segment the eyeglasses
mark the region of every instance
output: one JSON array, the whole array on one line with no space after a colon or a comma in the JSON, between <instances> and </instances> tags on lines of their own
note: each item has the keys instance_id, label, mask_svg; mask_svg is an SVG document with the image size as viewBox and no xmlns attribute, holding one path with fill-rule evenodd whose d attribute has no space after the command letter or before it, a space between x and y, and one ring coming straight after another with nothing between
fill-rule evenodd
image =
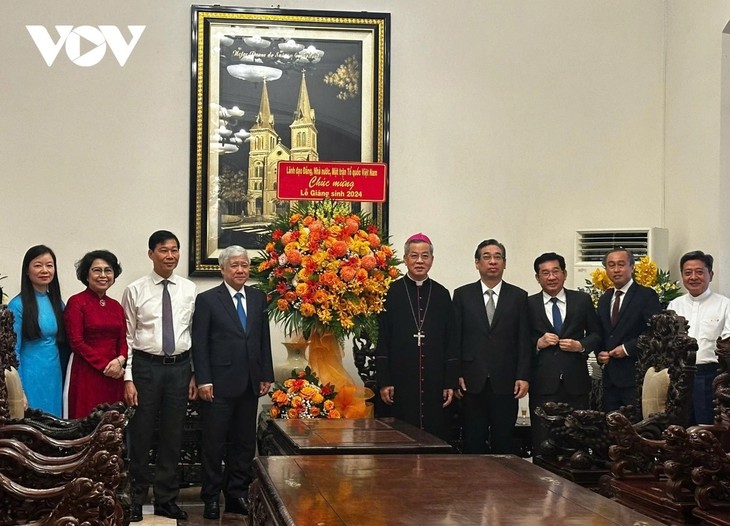
<instances>
[{"instance_id":1,"label":"eyeglasses","mask_svg":"<svg viewBox=\"0 0 730 526\"><path fill-rule=\"evenodd\" d=\"M113 275L114 273L113 269L109 267L105 267L103 268L99 267L95 267L90 269L90 273L96 275Z\"/></svg>"}]
</instances>

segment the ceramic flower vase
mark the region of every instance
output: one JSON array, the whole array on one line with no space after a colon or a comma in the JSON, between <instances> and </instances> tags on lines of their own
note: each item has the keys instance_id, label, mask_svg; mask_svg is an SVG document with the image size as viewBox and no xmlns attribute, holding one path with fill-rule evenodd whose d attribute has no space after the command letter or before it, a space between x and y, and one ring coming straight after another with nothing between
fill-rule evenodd
<instances>
[{"instance_id":1,"label":"ceramic flower vase","mask_svg":"<svg viewBox=\"0 0 730 526\"><path fill-rule=\"evenodd\" d=\"M287 350L287 358L282 362L277 365L274 369L275 381L281 385L286 380L292 377L292 370L304 371L308 364L305 356L305 352L309 342L302 339L294 341L284 342L283 343Z\"/></svg>"}]
</instances>

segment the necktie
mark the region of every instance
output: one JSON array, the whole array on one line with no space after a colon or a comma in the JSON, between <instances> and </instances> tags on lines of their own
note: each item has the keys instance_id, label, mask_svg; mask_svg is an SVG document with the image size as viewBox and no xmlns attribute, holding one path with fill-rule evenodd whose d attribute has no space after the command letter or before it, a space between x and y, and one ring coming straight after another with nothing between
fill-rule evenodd
<instances>
[{"instance_id":1,"label":"necktie","mask_svg":"<svg viewBox=\"0 0 730 526\"><path fill-rule=\"evenodd\" d=\"M620 299L623 292L619 290L616 290L614 295L615 295L614 301L611 313L611 323L614 327L616 325L619 313L620 307Z\"/></svg>"},{"instance_id":2,"label":"necktie","mask_svg":"<svg viewBox=\"0 0 730 526\"><path fill-rule=\"evenodd\" d=\"M165 355L169 356L173 354L175 350L175 341L173 323L171 299L168 288L169 280L166 279L162 281L163 286L162 301L162 349Z\"/></svg>"},{"instance_id":3,"label":"necktie","mask_svg":"<svg viewBox=\"0 0 730 526\"><path fill-rule=\"evenodd\" d=\"M239 292L234 295L237 301L237 311L239 319L243 329L245 330L246 328L247 317L242 302L243 294Z\"/></svg>"},{"instance_id":4,"label":"necktie","mask_svg":"<svg viewBox=\"0 0 730 526\"><path fill-rule=\"evenodd\" d=\"M486 304L486 309L488 321L490 326L491 326L494 316L496 308L494 300L494 291L491 289L487 289L486 293L489 297L489 298Z\"/></svg>"},{"instance_id":5,"label":"necktie","mask_svg":"<svg viewBox=\"0 0 730 526\"><path fill-rule=\"evenodd\" d=\"M558 304L558 300L555 296L549 300L552 302L552 316L553 320L552 324L556 334L560 334L562 327L563 323L561 313Z\"/></svg>"}]
</instances>

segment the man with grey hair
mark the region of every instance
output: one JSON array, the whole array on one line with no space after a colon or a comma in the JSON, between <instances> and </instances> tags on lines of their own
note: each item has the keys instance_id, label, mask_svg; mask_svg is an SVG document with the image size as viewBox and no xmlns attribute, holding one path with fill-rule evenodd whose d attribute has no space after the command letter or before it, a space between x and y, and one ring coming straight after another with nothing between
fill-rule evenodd
<instances>
[{"instance_id":1,"label":"man with grey hair","mask_svg":"<svg viewBox=\"0 0 730 526\"><path fill-rule=\"evenodd\" d=\"M201 499L204 504L204 516L207 520L220 518L219 495L222 489L225 499L225 511L244 515L248 513L248 487L252 479L251 469L256 447L256 415L259 397L267 394L274 378L266 297L264 293L245 284L249 277L250 261L246 250L239 246L231 246L220 251L219 262L224 283L197 296L192 330L193 348L193 359L201 404L202 436L202 476ZM221 464L225 459L225 475L221 469Z\"/></svg>"}]
</instances>

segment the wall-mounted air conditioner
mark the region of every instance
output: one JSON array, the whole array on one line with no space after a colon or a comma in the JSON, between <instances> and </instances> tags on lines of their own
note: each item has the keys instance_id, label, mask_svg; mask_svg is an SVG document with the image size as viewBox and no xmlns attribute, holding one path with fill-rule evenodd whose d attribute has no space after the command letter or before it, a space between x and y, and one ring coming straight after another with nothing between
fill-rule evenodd
<instances>
[{"instance_id":1,"label":"wall-mounted air conditioner","mask_svg":"<svg viewBox=\"0 0 730 526\"><path fill-rule=\"evenodd\" d=\"M661 268L665 270L669 268L668 253L668 229L652 227L645 228L605 229L577 230L575 238L575 257L572 272L573 289L585 286L585 280L590 278L591 272L596 268L602 266L602 259L605 253L613 248L622 247L631 250L637 260L641 257L647 255Z\"/></svg>"}]
</instances>

